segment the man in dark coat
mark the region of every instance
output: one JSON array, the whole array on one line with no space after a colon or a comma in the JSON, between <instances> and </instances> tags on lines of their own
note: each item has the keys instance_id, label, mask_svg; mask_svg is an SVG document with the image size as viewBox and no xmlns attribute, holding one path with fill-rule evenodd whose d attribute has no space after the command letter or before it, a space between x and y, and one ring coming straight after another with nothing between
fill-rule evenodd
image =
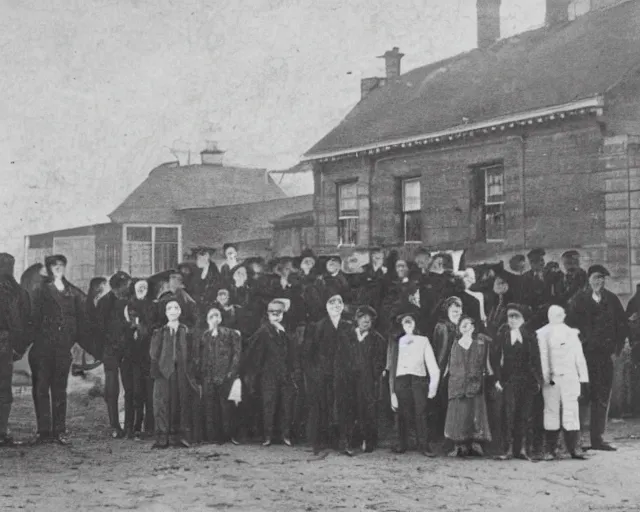
<instances>
[{"instance_id":1,"label":"man in dark coat","mask_svg":"<svg viewBox=\"0 0 640 512\"><path fill-rule=\"evenodd\" d=\"M603 439L606 428L609 404L612 389L614 369L612 355L621 355L629 330L626 314L617 296L605 288L605 278L611 274L601 265L592 265L588 271L588 286L574 295L569 304L569 314L567 318L567 324L580 330L583 341L583 349L588 368L590 387L591 418L590 425L591 448L595 450L612 451L616 449Z\"/></svg>"},{"instance_id":2,"label":"man in dark coat","mask_svg":"<svg viewBox=\"0 0 640 512\"><path fill-rule=\"evenodd\" d=\"M506 307L508 323L499 330L495 341L492 345L490 357L496 389L504 392L503 409L505 439L507 450L501 459L510 459L514 456L524 460L530 460L526 450L530 418L535 395L541 390L542 376L539 347L536 335L526 327L525 321L530 317L531 311L526 305L510 304Z\"/></svg>"},{"instance_id":3,"label":"man in dark coat","mask_svg":"<svg viewBox=\"0 0 640 512\"><path fill-rule=\"evenodd\" d=\"M370 263L365 264L362 268L362 272L357 275L356 283L357 287L357 293L356 304L369 306L376 311L380 311L385 288L387 269L384 265L384 252L379 248L372 248L370 251Z\"/></svg>"},{"instance_id":4,"label":"man in dark coat","mask_svg":"<svg viewBox=\"0 0 640 512\"><path fill-rule=\"evenodd\" d=\"M0 258L0 447L10 446L14 444L8 432L8 423L13 399L12 390L13 362L21 358L27 345L28 326L30 311L30 304L28 294L16 281L13 275L15 260L11 254L1 253Z\"/></svg>"},{"instance_id":5,"label":"man in dark coat","mask_svg":"<svg viewBox=\"0 0 640 512\"><path fill-rule=\"evenodd\" d=\"M334 358L334 385L336 396L338 418L342 448L347 455L353 455L354 434L357 423L360 427L363 438L363 451L368 452L373 451L376 439L376 412L378 386L386 361L386 343L384 338L372 328L377 314L370 306L362 306L356 312L357 327L347 332L340 331Z\"/></svg>"},{"instance_id":6,"label":"man in dark coat","mask_svg":"<svg viewBox=\"0 0 640 512\"><path fill-rule=\"evenodd\" d=\"M118 402L120 390L120 376L125 390L126 414L125 425L133 424L133 389L132 354L127 342L130 327L125 315L125 309L128 304L131 278L126 272L118 271L110 278L109 283L111 290L98 301L98 318L101 323L99 330L104 338L102 358L105 374L105 384L104 393L113 439L122 438L126 435L120 423Z\"/></svg>"},{"instance_id":7,"label":"man in dark coat","mask_svg":"<svg viewBox=\"0 0 640 512\"><path fill-rule=\"evenodd\" d=\"M353 299L353 293L350 285L342 269L342 258L338 255L331 255L326 262L325 271L319 278L319 285L323 296L340 295L346 304L351 304Z\"/></svg>"},{"instance_id":8,"label":"man in dark coat","mask_svg":"<svg viewBox=\"0 0 640 512\"><path fill-rule=\"evenodd\" d=\"M201 271L192 276L190 287L187 291L192 297L198 305L199 327L206 327L206 317L209 307L215 303L218 291L222 284L221 275L215 263L212 259L215 249L207 247L197 247L194 252L196 256L196 266Z\"/></svg>"},{"instance_id":9,"label":"man in dark coat","mask_svg":"<svg viewBox=\"0 0 640 512\"><path fill-rule=\"evenodd\" d=\"M353 324L343 318L344 303L340 295L335 294L328 297L326 304L327 315L320 321L310 326L305 337L303 363L308 386L308 399L311 407L309 419L310 430L309 434L315 455L319 452L324 441L334 444L338 441L335 419L334 370L334 361L336 345L340 336L344 333L348 335L353 328Z\"/></svg>"},{"instance_id":10,"label":"man in dark coat","mask_svg":"<svg viewBox=\"0 0 640 512\"><path fill-rule=\"evenodd\" d=\"M558 301L564 308L573 296L587 285L588 278L585 270L580 267L580 255L578 251L574 250L569 250L562 254L562 263L565 270L559 287Z\"/></svg>"},{"instance_id":11,"label":"man in dark coat","mask_svg":"<svg viewBox=\"0 0 640 512\"><path fill-rule=\"evenodd\" d=\"M69 373L72 359L70 350L76 342L94 357L96 356L94 348L85 334L87 332L84 312L83 297L64 277L67 261L63 255L48 256L45 261L48 277L34 295L32 315L33 337L33 346L29 354L34 400L38 432L32 443L37 444L53 440L63 445L69 444L66 431L67 387Z\"/></svg>"},{"instance_id":12,"label":"man in dark coat","mask_svg":"<svg viewBox=\"0 0 640 512\"><path fill-rule=\"evenodd\" d=\"M294 396L294 384L297 380L296 355L296 340L287 332L283 322L286 306L285 301L275 299L268 304L267 313L268 321L263 324L254 335L250 342L251 350L251 375L260 379L262 395L264 419L264 438L263 446L268 447L272 444L278 402L280 402L282 413L280 418L281 433L283 437L283 442L288 446L292 446L291 433L293 400Z\"/></svg>"},{"instance_id":13,"label":"man in dark coat","mask_svg":"<svg viewBox=\"0 0 640 512\"><path fill-rule=\"evenodd\" d=\"M546 311L552 297L551 286L547 272L545 272L545 262L544 258L546 254L543 249L537 248L530 251L527 255L531 269L524 273L522 277L522 282L523 292L522 303L529 306L532 309L531 328L535 330L543 326L546 322Z\"/></svg>"},{"instance_id":14,"label":"man in dark coat","mask_svg":"<svg viewBox=\"0 0 640 512\"><path fill-rule=\"evenodd\" d=\"M510 272L506 273L508 284L511 291L512 299L515 303L521 304L525 303L525 291L524 277L526 266L526 257L522 254L516 254L509 259L509 266Z\"/></svg>"},{"instance_id":15,"label":"man in dark coat","mask_svg":"<svg viewBox=\"0 0 640 512\"><path fill-rule=\"evenodd\" d=\"M181 311L180 322L192 329L198 325L199 319L198 315L199 311L198 305L194 299L187 292L184 287L183 278L182 274L176 270L172 270L169 276L168 289L158 297L158 310L157 312L158 318L164 318L167 299L176 299L180 306ZM217 290L214 296L212 305L216 301L217 296Z\"/></svg>"}]
</instances>

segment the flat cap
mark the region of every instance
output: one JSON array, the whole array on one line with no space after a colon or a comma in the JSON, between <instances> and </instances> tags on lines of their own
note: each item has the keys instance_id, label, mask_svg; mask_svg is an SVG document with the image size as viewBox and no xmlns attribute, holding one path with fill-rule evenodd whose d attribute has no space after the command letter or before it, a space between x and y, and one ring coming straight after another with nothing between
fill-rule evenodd
<instances>
[{"instance_id":1,"label":"flat cap","mask_svg":"<svg viewBox=\"0 0 640 512\"><path fill-rule=\"evenodd\" d=\"M600 274L604 277L610 276L610 272L602 265L598 264L590 266L587 273L589 277L594 274Z\"/></svg>"}]
</instances>

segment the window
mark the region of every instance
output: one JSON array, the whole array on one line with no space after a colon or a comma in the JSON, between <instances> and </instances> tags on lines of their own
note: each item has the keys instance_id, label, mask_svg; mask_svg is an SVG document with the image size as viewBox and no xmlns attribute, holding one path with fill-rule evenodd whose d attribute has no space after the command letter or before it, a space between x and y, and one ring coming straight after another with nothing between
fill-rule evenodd
<instances>
[{"instance_id":1,"label":"window","mask_svg":"<svg viewBox=\"0 0 640 512\"><path fill-rule=\"evenodd\" d=\"M133 276L147 276L176 267L179 262L180 246L180 226L125 226L122 265L123 269Z\"/></svg>"},{"instance_id":2,"label":"window","mask_svg":"<svg viewBox=\"0 0 640 512\"><path fill-rule=\"evenodd\" d=\"M338 229L339 245L356 245L358 238L358 209L357 182L346 183L338 184Z\"/></svg>"},{"instance_id":3,"label":"window","mask_svg":"<svg viewBox=\"0 0 640 512\"><path fill-rule=\"evenodd\" d=\"M505 201L504 186L504 169L502 164L479 168L478 171L481 175L480 178L484 184L483 199L482 203L483 209L483 221L482 232L486 241L497 241L505 239L505 218L504 205Z\"/></svg>"},{"instance_id":4,"label":"window","mask_svg":"<svg viewBox=\"0 0 640 512\"><path fill-rule=\"evenodd\" d=\"M419 178L403 180L402 185L402 210L404 237L405 243L416 242L420 242L422 237L421 235L422 227L421 216L422 218L421 205L421 184Z\"/></svg>"}]
</instances>

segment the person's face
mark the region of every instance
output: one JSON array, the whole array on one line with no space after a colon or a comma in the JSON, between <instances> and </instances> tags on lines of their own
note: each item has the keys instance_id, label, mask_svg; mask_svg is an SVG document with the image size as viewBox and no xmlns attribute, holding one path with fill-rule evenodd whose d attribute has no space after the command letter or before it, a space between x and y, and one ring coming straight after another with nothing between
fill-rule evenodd
<instances>
[{"instance_id":1,"label":"person's face","mask_svg":"<svg viewBox=\"0 0 640 512\"><path fill-rule=\"evenodd\" d=\"M138 281L135 285L134 287L136 298L140 300L145 299L147 295L148 291L148 283L145 281Z\"/></svg>"},{"instance_id":2,"label":"person's face","mask_svg":"<svg viewBox=\"0 0 640 512\"><path fill-rule=\"evenodd\" d=\"M419 307L420 307L420 291L418 288L415 293L409 296L409 302Z\"/></svg>"},{"instance_id":3,"label":"person's face","mask_svg":"<svg viewBox=\"0 0 640 512\"><path fill-rule=\"evenodd\" d=\"M417 266L420 270L424 270L428 269L430 261L430 256L426 254L423 253L416 255L415 262Z\"/></svg>"},{"instance_id":4,"label":"person's face","mask_svg":"<svg viewBox=\"0 0 640 512\"><path fill-rule=\"evenodd\" d=\"M406 334L413 334L415 330L415 321L412 317L408 316L404 318L403 318L401 323L403 329Z\"/></svg>"},{"instance_id":5,"label":"person's face","mask_svg":"<svg viewBox=\"0 0 640 512\"><path fill-rule=\"evenodd\" d=\"M402 260L398 260L395 266L396 272L399 278L402 279L408 276L408 267L406 261Z\"/></svg>"},{"instance_id":6,"label":"person's face","mask_svg":"<svg viewBox=\"0 0 640 512\"><path fill-rule=\"evenodd\" d=\"M284 315L284 307L280 304L272 304L268 306L267 312L268 318L270 323L281 323Z\"/></svg>"},{"instance_id":7,"label":"person's face","mask_svg":"<svg viewBox=\"0 0 640 512\"><path fill-rule=\"evenodd\" d=\"M369 331L371 327L373 322L371 316L367 314L366 314L362 316L361 316L357 319L357 323L360 330L361 331Z\"/></svg>"},{"instance_id":8,"label":"person's face","mask_svg":"<svg viewBox=\"0 0 640 512\"><path fill-rule=\"evenodd\" d=\"M513 330L518 329L524 324L524 319L522 315L519 311L513 310L509 310L507 316L509 328Z\"/></svg>"},{"instance_id":9,"label":"person's face","mask_svg":"<svg viewBox=\"0 0 640 512\"><path fill-rule=\"evenodd\" d=\"M171 275L169 279L169 288L173 293L182 287L183 280L181 275Z\"/></svg>"},{"instance_id":10,"label":"person's face","mask_svg":"<svg viewBox=\"0 0 640 512\"><path fill-rule=\"evenodd\" d=\"M313 258L309 257L305 257L302 261L300 266L304 273L307 274L312 270L315 265L315 261Z\"/></svg>"},{"instance_id":11,"label":"person's face","mask_svg":"<svg viewBox=\"0 0 640 512\"><path fill-rule=\"evenodd\" d=\"M605 276L600 273L593 273L589 278L589 284L594 292L600 292L604 288L605 282Z\"/></svg>"},{"instance_id":12,"label":"person's face","mask_svg":"<svg viewBox=\"0 0 640 512\"><path fill-rule=\"evenodd\" d=\"M210 260L209 258L209 254L198 254L196 260L196 264L198 268L202 269L206 268L209 264Z\"/></svg>"},{"instance_id":13,"label":"person's face","mask_svg":"<svg viewBox=\"0 0 640 512\"><path fill-rule=\"evenodd\" d=\"M174 301L167 303L166 310L166 314L168 321L177 321L179 318L181 313L181 309L178 303Z\"/></svg>"},{"instance_id":14,"label":"person's face","mask_svg":"<svg viewBox=\"0 0 640 512\"><path fill-rule=\"evenodd\" d=\"M226 255L227 260L232 261L237 259L237 252L235 248L231 247L229 247L225 252L225 257Z\"/></svg>"},{"instance_id":15,"label":"person's face","mask_svg":"<svg viewBox=\"0 0 640 512\"><path fill-rule=\"evenodd\" d=\"M66 269L65 265L61 262L55 262L51 267L51 272L54 278L57 279L61 279L64 277Z\"/></svg>"},{"instance_id":16,"label":"person's face","mask_svg":"<svg viewBox=\"0 0 640 512\"><path fill-rule=\"evenodd\" d=\"M334 274L338 273L340 269L340 264L335 260L329 260L326 264L326 268L328 273L333 275Z\"/></svg>"},{"instance_id":17,"label":"person's face","mask_svg":"<svg viewBox=\"0 0 640 512\"><path fill-rule=\"evenodd\" d=\"M235 282L237 287L243 286L245 283L247 279L247 272L245 268L243 267L239 267L241 268L237 269L233 276Z\"/></svg>"},{"instance_id":18,"label":"person's face","mask_svg":"<svg viewBox=\"0 0 640 512\"><path fill-rule=\"evenodd\" d=\"M540 258L535 258L530 260L530 268L536 272L543 270L545 263L544 257L538 257Z\"/></svg>"},{"instance_id":19,"label":"person's face","mask_svg":"<svg viewBox=\"0 0 640 512\"><path fill-rule=\"evenodd\" d=\"M211 309L207 315L207 322L210 330L214 330L220 325L222 321L222 317L220 311L216 309Z\"/></svg>"},{"instance_id":20,"label":"person's face","mask_svg":"<svg viewBox=\"0 0 640 512\"><path fill-rule=\"evenodd\" d=\"M262 265L258 263L253 263L251 267L255 278L257 278L261 276L264 270Z\"/></svg>"},{"instance_id":21,"label":"person's face","mask_svg":"<svg viewBox=\"0 0 640 512\"><path fill-rule=\"evenodd\" d=\"M572 257L568 258L563 258L562 260L563 266L566 272L568 273L577 270L579 267L579 259Z\"/></svg>"},{"instance_id":22,"label":"person's face","mask_svg":"<svg viewBox=\"0 0 640 512\"><path fill-rule=\"evenodd\" d=\"M292 274L293 270L293 264L289 262L281 266L279 273L282 278L286 279Z\"/></svg>"},{"instance_id":23,"label":"person's face","mask_svg":"<svg viewBox=\"0 0 640 512\"><path fill-rule=\"evenodd\" d=\"M498 294L499 295L503 295L507 293L509 288L507 283L503 278L497 277L494 281L493 289L494 293Z\"/></svg>"},{"instance_id":24,"label":"person's face","mask_svg":"<svg viewBox=\"0 0 640 512\"><path fill-rule=\"evenodd\" d=\"M461 322L460 327L460 333L464 335L469 335L473 333L474 329L474 325L471 319L466 318Z\"/></svg>"},{"instance_id":25,"label":"person's face","mask_svg":"<svg viewBox=\"0 0 640 512\"><path fill-rule=\"evenodd\" d=\"M327 306L327 311L330 316L338 316L343 312L344 306L343 300L339 297L334 297L328 301Z\"/></svg>"},{"instance_id":26,"label":"person's face","mask_svg":"<svg viewBox=\"0 0 640 512\"><path fill-rule=\"evenodd\" d=\"M382 252L377 251L371 254L371 258L372 264L375 268L378 268L382 266L384 262L384 256Z\"/></svg>"},{"instance_id":27,"label":"person's face","mask_svg":"<svg viewBox=\"0 0 640 512\"><path fill-rule=\"evenodd\" d=\"M219 290L218 294L217 295L217 300L220 304L224 306L228 305L229 301L229 293L228 291L223 289L224 290Z\"/></svg>"},{"instance_id":28,"label":"person's face","mask_svg":"<svg viewBox=\"0 0 640 512\"><path fill-rule=\"evenodd\" d=\"M436 257L438 258L434 258L432 263L431 270L436 273L445 271L444 270L444 262L442 258L440 257Z\"/></svg>"},{"instance_id":29,"label":"person's face","mask_svg":"<svg viewBox=\"0 0 640 512\"><path fill-rule=\"evenodd\" d=\"M447 314L448 312L448 317L450 321L456 325L458 325L459 322L462 314L462 308L457 304L452 304L449 308Z\"/></svg>"}]
</instances>

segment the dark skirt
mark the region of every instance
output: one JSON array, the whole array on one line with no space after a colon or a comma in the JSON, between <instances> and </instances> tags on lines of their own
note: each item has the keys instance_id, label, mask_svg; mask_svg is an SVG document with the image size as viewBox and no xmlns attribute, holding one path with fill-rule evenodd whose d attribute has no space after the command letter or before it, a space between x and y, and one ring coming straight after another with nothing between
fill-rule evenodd
<instances>
[{"instance_id":1,"label":"dark skirt","mask_svg":"<svg viewBox=\"0 0 640 512\"><path fill-rule=\"evenodd\" d=\"M457 443L480 442L490 442L492 438L489 425L486 402L483 395L480 394L473 397L455 398L449 400L448 404L445 427L445 437Z\"/></svg>"}]
</instances>

